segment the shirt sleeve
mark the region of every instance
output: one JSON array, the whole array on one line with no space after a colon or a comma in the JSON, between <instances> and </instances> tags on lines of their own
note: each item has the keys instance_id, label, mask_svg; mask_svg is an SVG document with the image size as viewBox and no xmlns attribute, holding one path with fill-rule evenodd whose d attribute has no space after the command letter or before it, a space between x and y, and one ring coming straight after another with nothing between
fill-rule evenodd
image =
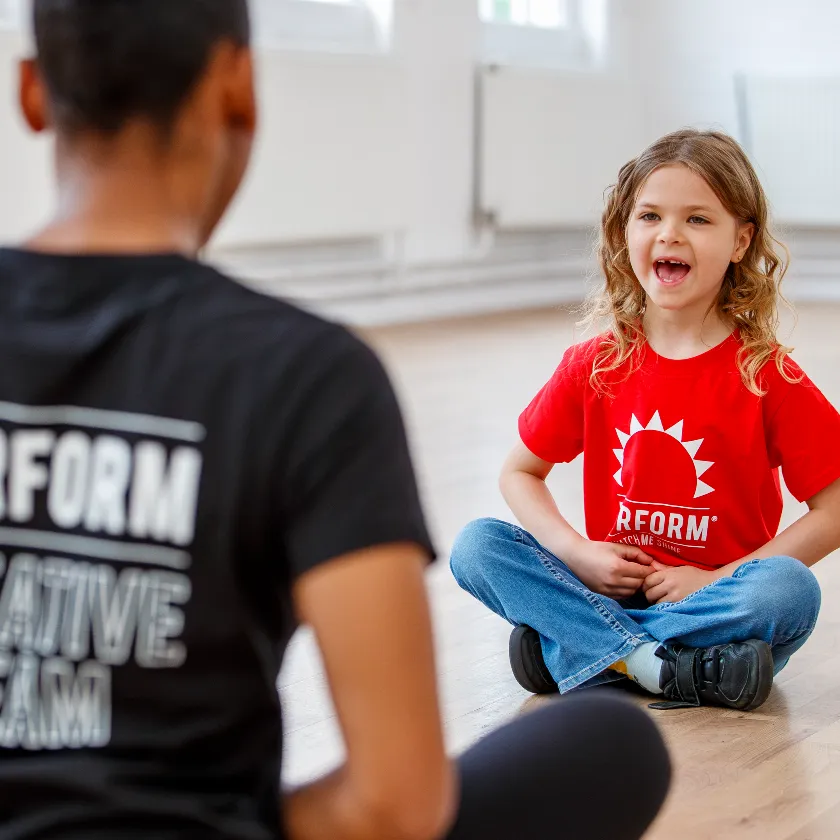
<instances>
[{"instance_id":1,"label":"shirt sleeve","mask_svg":"<svg viewBox=\"0 0 840 840\"><path fill-rule=\"evenodd\" d=\"M801 380L790 384L779 376L774 385L780 391L776 406L771 408L771 414L767 422L768 453L772 468L781 467L785 483L792 495L800 502L805 502L840 477L840 414L819 389L791 360L786 360L787 369Z\"/></svg>"},{"instance_id":2,"label":"shirt sleeve","mask_svg":"<svg viewBox=\"0 0 840 840\"><path fill-rule=\"evenodd\" d=\"M534 398L519 418L519 431L522 442L537 457L551 463L571 462L583 451L584 433L584 395L587 379L586 364L579 345L567 350L562 361L551 378Z\"/></svg>"},{"instance_id":3,"label":"shirt sleeve","mask_svg":"<svg viewBox=\"0 0 840 840\"><path fill-rule=\"evenodd\" d=\"M393 542L412 542L420 546L432 561L435 556L423 513L401 413L392 385L378 357L362 342L342 329L334 333L328 347L309 360L308 367L318 372L301 387L303 397L275 477L275 498L282 514L282 538L293 579L326 561L356 551Z\"/></svg>"}]
</instances>

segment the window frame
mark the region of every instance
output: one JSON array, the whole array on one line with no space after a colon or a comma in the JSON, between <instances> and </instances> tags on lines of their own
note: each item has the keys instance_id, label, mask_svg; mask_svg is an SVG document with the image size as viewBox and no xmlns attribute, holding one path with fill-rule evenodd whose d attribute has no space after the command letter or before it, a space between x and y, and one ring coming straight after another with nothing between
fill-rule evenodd
<instances>
[{"instance_id":1,"label":"window frame","mask_svg":"<svg viewBox=\"0 0 840 840\"><path fill-rule=\"evenodd\" d=\"M571 21L571 6L574 4L569 0L558 0L563 6L566 23L562 23L557 26L551 26L547 27L533 22L520 23L515 21L505 21L488 18L482 16L481 11L479 14L483 23L488 23L503 26L511 26L531 28L546 29L552 31L567 29ZM524 0L530 7L534 0ZM484 0L488 3L493 4L496 0Z\"/></svg>"},{"instance_id":2,"label":"window frame","mask_svg":"<svg viewBox=\"0 0 840 840\"><path fill-rule=\"evenodd\" d=\"M485 20L481 17L481 59L483 64L490 65L553 70L573 70L590 69L597 65L601 58L601 54L592 32L588 30L584 4L593 0L567 0L567 24L556 28L541 27L537 25Z\"/></svg>"}]
</instances>

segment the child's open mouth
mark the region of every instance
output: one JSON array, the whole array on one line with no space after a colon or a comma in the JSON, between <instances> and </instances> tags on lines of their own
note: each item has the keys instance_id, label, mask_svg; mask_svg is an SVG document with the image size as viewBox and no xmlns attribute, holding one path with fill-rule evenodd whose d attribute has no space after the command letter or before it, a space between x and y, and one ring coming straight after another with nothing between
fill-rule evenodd
<instances>
[{"instance_id":1,"label":"child's open mouth","mask_svg":"<svg viewBox=\"0 0 840 840\"><path fill-rule=\"evenodd\" d=\"M654 269L659 280L666 284L676 284L683 280L691 270L691 266L681 260L672 258L657 259L654 263Z\"/></svg>"}]
</instances>

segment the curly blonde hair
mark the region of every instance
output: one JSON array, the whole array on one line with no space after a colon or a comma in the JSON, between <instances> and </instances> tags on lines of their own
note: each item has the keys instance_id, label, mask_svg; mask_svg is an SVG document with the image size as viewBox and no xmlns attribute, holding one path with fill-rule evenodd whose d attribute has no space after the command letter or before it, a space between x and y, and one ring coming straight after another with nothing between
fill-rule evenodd
<instances>
[{"instance_id":1,"label":"curly blonde hair","mask_svg":"<svg viewBox=\"0 0 840 840\"><path fill-rule=\"evenodd\" d=\"M779 325L778 302L784 299L779 288L789 261L789 251L769 231L769 206L764 190L744 151L734 139L720 132L686 129L666 135L621 168L617 183L609 189L602 218L598 257L605 281L586 302L584 324L610 323L593 363L590 380L597 392L610 393L606 378L630 361L628 376L640 362L645 339L642 325L647 297L631 266L627 238L628 223L639 192L651 174L663 166L681 164L704 179L733 217L754 226L753 238L741 262L729 264L715 307L720 315L739 330L742 345L737 362L745 386L755 395L764 396L759 375L766 363L773 358L783 378L794 382L784 363L792 349L779 344L776 335Z\"/></svg>"}]
</instances>

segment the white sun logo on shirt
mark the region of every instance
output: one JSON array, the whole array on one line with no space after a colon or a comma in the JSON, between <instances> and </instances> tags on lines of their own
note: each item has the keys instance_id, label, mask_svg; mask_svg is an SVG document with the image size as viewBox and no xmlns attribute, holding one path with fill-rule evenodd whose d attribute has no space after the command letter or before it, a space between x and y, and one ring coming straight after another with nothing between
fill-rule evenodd
<instances>
[{"instance_id":1,"label":"white sun logo on shirt","mask_svg":"<svg viewBox=\"0 0 840 840\"><path fill-rule=\"evenodd\" d=\"M715 462L697 460L696 455L704 439L686 441L682 440L684 420L680 421L668 429L664 428L659 412L656 411L647 426L643 426L635 415L631 415L630 433L615 429L623 448L613 450L621 466L613 477L621 487L625 450L628 443L633 436L643 431L655 431L669 435L682 445L691 458L694 465L697 478L696 490L694 495L695 499L714 492L714 488L700 480L701 476L711 468Z\"/></svg>"}]
</instances>

